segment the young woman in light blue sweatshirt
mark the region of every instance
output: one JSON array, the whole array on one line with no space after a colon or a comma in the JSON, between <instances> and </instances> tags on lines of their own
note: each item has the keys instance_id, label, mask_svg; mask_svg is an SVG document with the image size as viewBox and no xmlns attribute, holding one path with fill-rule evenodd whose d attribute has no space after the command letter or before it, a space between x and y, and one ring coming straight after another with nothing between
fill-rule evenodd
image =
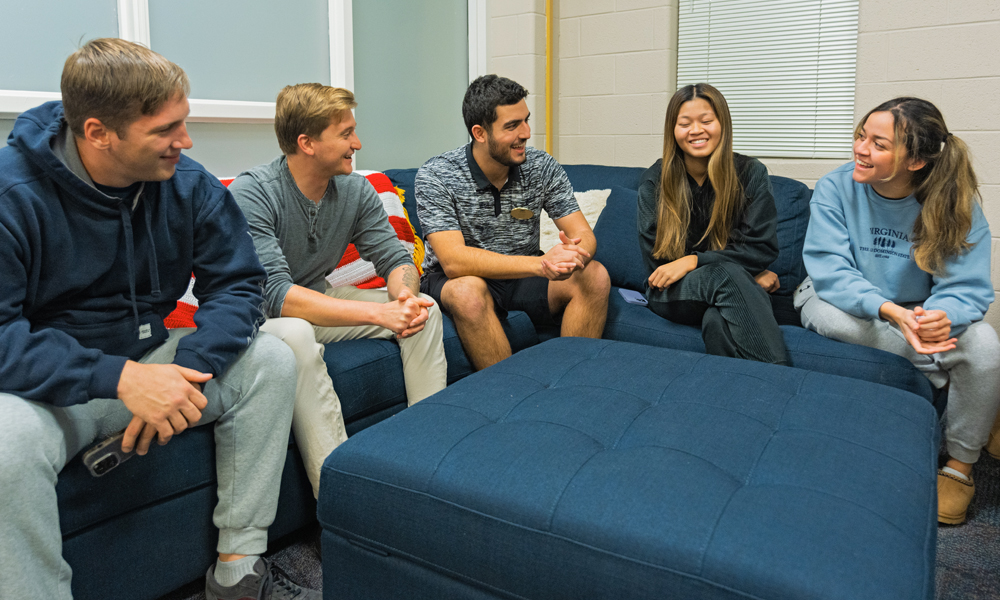
<instances>
[{"instance_id":1,"label":"young woman in light blue sweatshirt","mask_svg":"<svg viewBox=\"0 0 1000 600\"><path fill-rule=\"evenodd\" d=\"M981 320L994 297L990 274L991 235L980 205L977 183L967 145L948 131L938 108L923 99L904 97L885 102L867 114L855 129L854 161L824 176L817 184L811 202L811 215L804 247L804 261L809 277L796 289L795 302L805 327L834 339L882 349L906 357L939 388L949 386L945 436L949 459L938 475L939 522L953 524L963 523L974 489L971 471L984 446L990 454L1000 456L1000 436L995 441L990 431L1000 405L1000 343L993 328Z\"/></svg>"}]
</instances>

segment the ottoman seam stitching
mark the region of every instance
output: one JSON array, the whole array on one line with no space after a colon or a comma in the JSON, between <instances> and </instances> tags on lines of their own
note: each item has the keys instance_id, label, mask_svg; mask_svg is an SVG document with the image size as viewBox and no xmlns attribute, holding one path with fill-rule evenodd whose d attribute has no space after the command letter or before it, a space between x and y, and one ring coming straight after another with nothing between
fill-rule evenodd
<instances>
[{"instance_id":1,"label":"ottoman seam stitching","mask_svg":"<svg viewBox=\"0 0 1000 600\"><path fill-rule=\"evenodd\" d=\"M670 401L669 404L687 404L712 408L740 415L745 417L750 420L758 423L772 430L772 432L775 431L775 427L769 423L740 411L734 409L716 405L705 402L700 402L689 400L680 400L676 401Z\"/></svg>"},{"instance_id":2,"label":"ottoman seam stitching","mask_svg":"<svg viewBox=\"0 0 1000 600\"><path fill-rule=\"evenodd\" d=\"M864 449L889 459L906 468L915 474L919 475L919 471L901 460L879 450L853 440L819 430L805 427L790 427L779 431L786 432L800 432L804 431L839 440Z\"/></svg>"},{"instance_id":3,"label":"ottoman seam stitching","mask_svg":"<svg viewBox=\"0 0 1000 600\"><path fill-rule=\"evenodd\" d=\"M868 507L849 499L836 494L801 485L785 484L769 484L770 487L790 487L837 499L857 507L870 514L889 525L894 529L901 534L903 538L921 549L924 545L913 540L913 538L898 526Z\"/></svg>"},{"instance_id":4,"label":"ottoman seam stitching","mask_svg":"<svg viewBox=\"0 0 1000 600\"><path fill-rule=\"evenodd\" d=\"M456 446L474 433L487 426L488 425L481 425L470 431L460 439L455 442L448 451L441 458L437 463L425 482L425 485L429 485L435 476L441 465L450 453L454 450ZM376 480L368 479L372 482ZM404 490L408 488L400 488ZM491 423L496 425L496 422ZM342 470L337 472L343 472ZM410 491L416 491L415 489Z\"/></svg>"},{"instance_id":5,"label":"ottoman seam stitching","mask_svg":"<svg viewBox=\"0 0 1000 600\"><path fill-rule=\"evenodd\" d=\"M458 508L513 527L553 537L568 543L586 548L626 561L647 566L654 569L671 573L683 578L696 580L713 587L727 590L749 599L756 600L765 600L761 597L706 578L700 575L653 563L599 547L557 534L529 527L462 506L435 496L414 490L411 490L428 496L433 499L452 505ZM327 530L333 530L346 538L344 534L369 542L376 546L394 551L398 555L407 557L425 565L432 565L442 571L458 573L450 569L400 550L387 544L347 530L337 526L331 525ZM463 578L470 581L474 581L488 587L499 589L519 598L524 598L513 592L509 592L468 576L459 574Z\"/></svg>"},{"instance_id":6,"label":"ottoman seam stitching","mask_svg":"<svg viewBox=\"0 0 1000 600\"><path fill-rule=\"evenodd\" d=\"M602 352L598 352L597 355L586 358L580 358L571 368L567 369L555 380L550 384L546 387L553 387L558 386L561 381L566 378L569 371L573 368L579 367L583 362L596 360Z\"/></svg>"},{"instance_id":7,"label":"ottoman seam stitching","mask_svg":"<svg viewBox=\"0 0 1000 600\"><path fill-rule=\"evenodd\" d=\"M561 500L569 486L571 485L581 470L595 458L600 452L593 454L577 468L572 477L570 477L551 506L548 517L546 521L547 527L547 532L551 532L553 522L555 513ZM606 452L607 450L602 451Z\"/></svg>"},{"instance_id":8,"label":"ottoman seam stitching","mask_svg":"<svg viewBox=\"0 0 1000 600\"><path fill-rule=\"evenodd\" d=\"M805 380L814 376L818 376L822 378L830 377L834 377L847 380L854 384L863 383L862 387L867 387L872 385L884 388L892 394L902 393L915 396L922 401L921 404L932 404L917 393L881 383L864 380L858 380L845 376L828 374L799 368L801 370L806 371L808 375L802 380L802 386L805 386ZM917 421L901 411L891 410L894 404L890 403L883 403L875 404L865 403L865 407L872 407L885 413L897 416L915 425L922 426L925 424ZM851 395L843 393L827 392L817 392L817 395L833 396L839 398L843 398L852 401L856 401L856 395ZM802 395L801 387L796 395Z\"/></svg>"},{"instance_id":9,"label":"ottoman seam stitching","mask_svg":"<svg viewBox=\"0 0 1000 600\"><path fill-rule=\"evenodd\" d=\"M738 491L748 486L744 485L737 488L730 494L725 505L721 509L717 515L716 520L712 527L711 532L702 551L699 559L698 576L703 577L705 562L708 551L711 546L718 529L720 521L725 515L734 497Z\"/></svg>"}]
</instances>

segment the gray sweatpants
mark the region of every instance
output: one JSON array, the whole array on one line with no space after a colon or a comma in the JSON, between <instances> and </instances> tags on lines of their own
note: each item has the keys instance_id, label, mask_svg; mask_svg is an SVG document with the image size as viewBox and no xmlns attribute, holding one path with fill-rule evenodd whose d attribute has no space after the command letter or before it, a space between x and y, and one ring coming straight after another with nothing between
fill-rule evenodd
<instances>
[{"instance_id":1,"label":"gray sweatpants","mask_svg":"<svg viewBox=\"0 0 1000 600\"><path fill-rule=\"evenodd\" d=\"M892 322L859 318L849 314L820 299L816 294L811 279L807 278L795 292L794 302L805 327L829 338L888 351L908 359L939 389L950 383L946 413L945 441L948 454L961 462L976 463L982 448L986 443L1000 404L1000 342L992 326L982 321L973 323L958 337L954 350L928 355L917 354Z\"/></svg>"},{"instance_id":2,"label":"gray sweatpants","mask_svg":"<svg viewBox=\"0 0 1000 600\"><path fill-rule=\"evenodd\" d=\"M119 399L95 399L85 404L62 408L0 393L0 591L3 598L71 599L69 566L62 558L61 536L55 488L58 474L69 459L93 442L124 429L132 416ZM262 333L223 376L211 379L203 389L208 402L199 425L215 422L216 462L219 501L212 518L219 529L218 552L253 555L266 551L267 530L276 513L281 475L285 461L296 382L294 358L289 348L275 337ZM171 330L169 339L140 360L144 363L170 363L180 338L195 330ZM133 467L144 458L137 456L121 468Z\"/></svg>"}]
</instances>

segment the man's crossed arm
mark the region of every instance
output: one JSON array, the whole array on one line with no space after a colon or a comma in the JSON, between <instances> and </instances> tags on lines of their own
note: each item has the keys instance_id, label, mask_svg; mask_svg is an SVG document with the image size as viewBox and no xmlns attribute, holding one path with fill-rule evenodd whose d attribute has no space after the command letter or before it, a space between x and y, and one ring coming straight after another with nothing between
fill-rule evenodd
<instances>
[{"instance_id":1,"label":"man's crossed arm","mask_svg":"<svg viewBox=\"0 0 1000 600\"><path fill-rule=\"evenodd\" d=\"M510 256L467 246L461 231L442 231L428 235L427 239L439 260L446 275L452 279L464 276L474 276L491 279L513 279L531 277L544 277L550 280L565 280L574 272L584 268L591 259L596 248L596 238L582 213L578 211L554 221L560 231L560 242L542 256Z\"/></svg>"}]
</instances>

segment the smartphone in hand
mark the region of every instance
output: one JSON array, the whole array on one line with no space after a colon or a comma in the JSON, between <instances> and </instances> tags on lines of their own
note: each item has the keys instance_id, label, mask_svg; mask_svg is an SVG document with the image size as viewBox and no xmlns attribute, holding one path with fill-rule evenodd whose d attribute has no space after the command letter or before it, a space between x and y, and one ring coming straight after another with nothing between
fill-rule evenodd
<instances>
[{"instance_id":1,"label":"smartphone in hand","mask_svg":"<svg viewBox=\"0 0 1000 600\"><path fill-rule=\"evenodd\" d=\"M124 430L104 440L85 452L82 458L84 464L94 477L101 477L135 455L134 449L127 453L122 450L122 441L125 434Z\"/></svg>"}]
</instances>

